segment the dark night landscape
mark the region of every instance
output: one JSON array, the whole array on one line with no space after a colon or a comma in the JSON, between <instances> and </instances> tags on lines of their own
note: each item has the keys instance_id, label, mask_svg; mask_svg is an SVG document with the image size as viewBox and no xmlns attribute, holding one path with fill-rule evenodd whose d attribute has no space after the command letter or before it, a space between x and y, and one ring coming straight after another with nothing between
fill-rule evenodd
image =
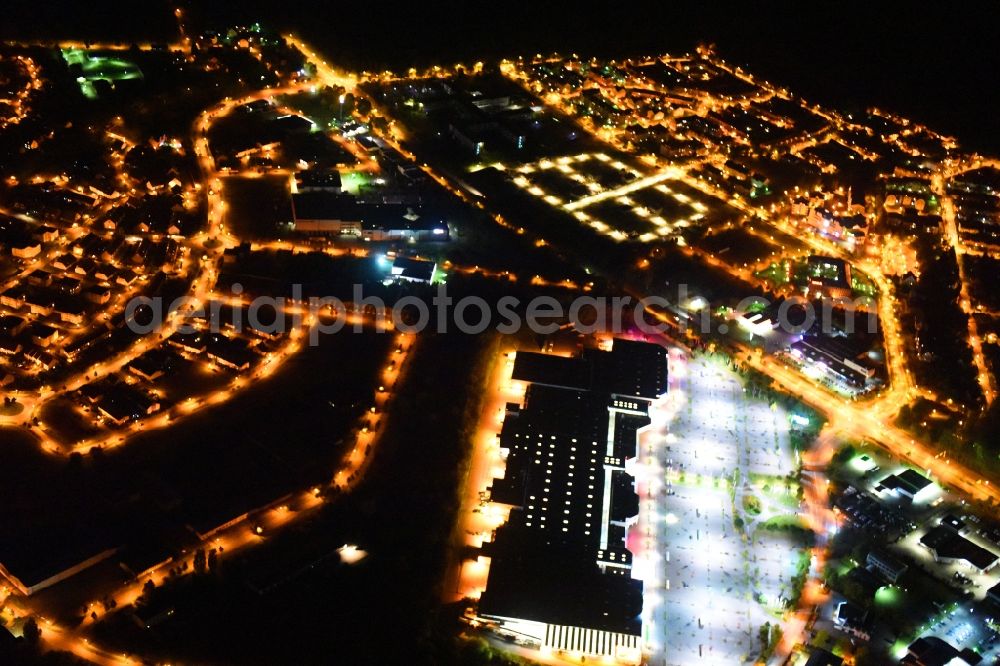
<instances>
[{"instance_id":1,"label":"dark night landscape","mask_svg":"<svg viewBox=\"0 0 1000 666\"><path fill-rule=\"evenodd\" d=\"M1000 663L1000 133L996 4L659 2L631 4L456 2L339 5L321 2L10 2L0 31L0 666L552 665L972 666Z\"/></svg>"}]
</instances>

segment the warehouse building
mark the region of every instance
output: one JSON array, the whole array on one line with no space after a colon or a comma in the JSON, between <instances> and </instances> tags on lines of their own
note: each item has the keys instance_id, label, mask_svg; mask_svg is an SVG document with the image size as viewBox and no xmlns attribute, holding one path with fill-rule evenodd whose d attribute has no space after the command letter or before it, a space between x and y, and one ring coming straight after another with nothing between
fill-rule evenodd
<instances>
[{"instance_id":1,"label":"warehouse building","mask_svg":"<svg viewBox=\"0 0 1000 666\"><path fill-rule=\"evenodd\" d=\"M486 589L479 602L479 616L545 648L636 664L641 655L642 582L631 576L632 554L626 546L627 532L638 518L639 500L629 466L636 456L638 432L649 423L649 403L665 394L667 386L667 361L665 348L652 344L615 339L611 351L588 350L574 358L526 352L516 354L512 379L528 383L523 405L510 404L500 435L501 454L506 458L506 473L492 482L490 500L510 508L509 519L482 548L490 563Z\"/></svg>"}]
</instances>

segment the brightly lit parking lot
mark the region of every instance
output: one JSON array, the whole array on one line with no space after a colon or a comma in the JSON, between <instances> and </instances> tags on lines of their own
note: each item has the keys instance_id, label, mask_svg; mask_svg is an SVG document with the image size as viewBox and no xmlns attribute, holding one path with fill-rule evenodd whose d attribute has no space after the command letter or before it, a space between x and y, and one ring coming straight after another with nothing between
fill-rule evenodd
<instances>
[{"instance_id":1,"label":"brightly lit parking lot","mask_svg":"<svg viewBox=\"0 0 1000 666\"><path fill-rule=\"evenodd\" d=\"M1000 662L1000 635L992 629L991 625L995 626L996 615L989 609L966 603L953 605L945 609L933 620L926 625L919 637L937 636L959 650L968 648L976 651L982 658L982 664L994 664ZM905 654L905 646L901 643L894 647L898 657Z\"/></svg>"},{"instance_id":2,"label":"brightly lit parking lot","mask_svg":"<svg viewBox=\"0 0 1000 666\"><path fill-rule=\"evenodd\" d=\"M759 627L776 619L803 551L782 532L758 529L762 521L780 517L794 520L797 504L763 501L763 510L751 516L743 508L742 496L758 491L749 479L789 474L796 467L788 436L788 416L781 409L747 396L738 375L719 361L670 350L670 394L656 406L652 424L640 436L639 484L641 500L640 519L630 538L633 551L638 553L635 573L646 582L643 631L650 664L667 665L751 663L759 652Z\"/></svg>"},{"instance_id":3,"label":"brightly lit parking lot","mask_svg":"<svg viewBox=\"0 0 1000 666\"><path fill-rule=\"evenodd\" d=\"M628 164L605 153L584 153L575 155L544 159L537 162L508 168L504 167L515 185L555 207L565 210L582 223L616 240L637 239L643 242L674 238L685 228L700 224L713 207L721 204L683 182L685 175L680 169L669 167L654 171Z\"/></svg>"}]
</instances>

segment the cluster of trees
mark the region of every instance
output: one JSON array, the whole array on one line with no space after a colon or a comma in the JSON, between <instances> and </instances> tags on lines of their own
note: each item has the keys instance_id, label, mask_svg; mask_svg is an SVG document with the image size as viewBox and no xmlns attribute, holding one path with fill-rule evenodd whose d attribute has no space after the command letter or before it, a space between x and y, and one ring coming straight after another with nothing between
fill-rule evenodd
<instances>
[{"instance_id":1,"label":"cluster of trees","mask_svg":"<svg viewBox=\"0 0 1000 666\"><path fill-rule=\"evenodd\" d=\"M919 400L911 405L904 405L897 415L896 424L917 434L923 439L932 443L940 450L947 452L951 458L986 475L1000 478L1000 402L995 402L989 407L965 419L960 419L954 413L947 419L927 417L931 409L941 407L927 401Z\"/></svg>"},{"instance_id":2,"label":"cluster of trees","mask_svg":"<svg viewBox=\"0 0 1000 666\"><path fill-rule=\"evenodd\" d=\"M21 627L22 637L13 641L0 641L0 664L15 666L85 666L88 662L79 659L71 653L59 651L43 651L41 643L41 631L35 618L28 618ZM6 628L0 622L0 632L7 632Z\"/></svg>"},{"instance_id":3,"label":"cluster of trees","mask_svg":"<svg viewBox=\"0 0 1000 666\"><path fill-rule=\"evenodd\" d=\"M782 637L782 630L780 624L772 624L767 622L758 629L758 636L761 646L761 654L756 663L765 663L769 661Z\"/></svg>"},{"instance_id":4,"label":"cluster of trees","mask_svg":"<svg viewBox=\"0 0 1000 666\"><path fill-rule=\"evenodd\" d=\"M796 401L794 408L795 413L808 419L808 424L793 423L789 432L790 441L794 450L801 451L808 449L815 440L826 423L826 419L818 412L803 404Z\"/></svg>"},{"instance_id":5,"label":"cluster of trees","mask_svg":"<svg viewBox=\"0 0 1000 666\"><path fill-rule=\"evenodd\" d=\"M481 412L480 396L498 349L493 336L423 335L403 377L364 479L354 488L328 503L313 516L275 533L263 545L229 557L219 575L209 574L222 558L207 551L188 559L192 568L207 575L187 576L157 588L148 586L143 595L151 604L175 607L173 619L155 628L163 641L155 645L129 621L111 616L94 628L103 644L128 651L143 650L162 661L175 660L235 663L320 663L335 652L344 663L508 664L481 647L456 641L457 618L440 608L445 567L451 556L462 556L453 534L460 498L462 476ZM271 584L268 577L295 552L319 559L294 576ZM360 543L371 556L350 567L324 555L344 543ZM246 641L246 626L268 626L269 641ZM247 585L262 578L268 583L262 595Z\"/></svg>"},{"instance_id":6,"label":"cluster of trees","mask_svg":"<svg viewBox=\"0 0 1000 666\"><path fill-rule=\"evenodd\" d=\"M926 241L918 244L918 256L922 270L909 299L909 305L918 342L917 350L920 361L915 368L919 382L964 405L971 407L978 406L982 400L971 350L966 340L967 317L960 307L960 283L956 255L952 249L943 249L936 243Z\"/></svg>"},{"instance_id":7,"label":"cluster of trees","mask_svg":"<svg viewBox=\"0 0 1000 666\"><path fill-rule=\"evenodd\" d=\"M789 596L785 599L785 604L787 608L792 608L797 604L802 593L808 574L811 562L811 552L808 550L804 550L799 553L796 563L796 570L791 580Z\"/></svg>"},{"instance_id":8,"label":"cluster of trees","mask_svg":"<svg viewBox=\"0 0 1000 666\"><path fill-rule=\"evenodd\" d=\"M962 453L970 457L967 463L989 474L1000 476L1000 400L995 402L970 423L967 436L970 445Z\"/></svg>"},{"instance_id":9,"label":"cluster of trees","mask_svg":"<svg viewBox=\"0 0 1000 666\"><path fill-rule=\"evenodd\" d=\"M463 666L527 666L530 662L497 649L492 646L483 638L459 637L456 642L454 663Z\"/></svg>"}]
</instances>

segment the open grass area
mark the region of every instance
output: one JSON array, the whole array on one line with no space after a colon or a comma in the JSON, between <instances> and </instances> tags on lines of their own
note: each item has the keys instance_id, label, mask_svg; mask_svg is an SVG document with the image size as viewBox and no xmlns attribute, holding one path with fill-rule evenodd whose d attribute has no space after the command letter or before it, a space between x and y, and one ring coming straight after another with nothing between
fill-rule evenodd
<instances>
[{"instance_id":1,"label":"open grass area","mask_svg":"<svg viewBox=\"0 0 1000 666\"><path fill-rule=\"evenodd\" d=\"M227 222L237 236L248 240L284 238L291 236L289 223L293 220L289 190L289 181L287 176L264 176L257 178L228 177L223 179L223 194L229 206Z\"/></svg>"},{"instance_id":2,"label":"open grass area","mask_svg":"<svg viewBox=\"0 0 1000 666\"><path fill-rule=\"evenodd\" d=\"M65 446L71 446L80 441L88 439L101 432L102 428L95 424L93 414L86 414L81 407L65 397L61 397L54 400L48 401L40 410L39 417L49 435L59 443Z\"/></svg>"},{"instance_id":3,"label":"open grass area","mask_svg":"<svg viewBox=\"0 0 1000 666\"><path fill-rule=\"evenodd\" d=\"M772 288L781 286L795 282L797 274L803 269L804 264L787 259L771 262L767 267L756 272L755 276L767 282Z\"/></svg>"},{"instance_id":4,"label":"open grass area","mask_svg":"<svg viewBox=\"0 0 1000 666\"><path fill-rule=\"evenodd\" d=\"M72 48L62 50L63 58L72 71L78 75L76 79L85 97L95 100L99 95L98 89L95 83L101 81L112 84L117 81L140 79L144 76L138 66L127 60L118 57L94 55L85 50Z\"/></svg>"},{"instance_id":5,"label":"open grass area","mask_svg":"<svg viewBox=\"0 0 1000 666\"><path fill-rule=\"evenodd\" d=\"M696 242L696 246L712 254L721 260L738 267L752 266L768 260L773 260L778 257L779 247L767 240L735 226L706 236Z\"/></svg>"},{"instance_id":6,"label":"open grass area","mask_svg":"<svg viewBox=\"0 0 1000 666\"><path fill-rule=\"evenodd\" d=\"M258 382L222 404L201 409L166 428L141 433L121 449L67 458L52 458L42 453L30 436L18 430L0 431L0 446L5 452L4 474L0 476L6 500L0 507L0 520L17 539L0 539L0 561L16 575L30 575L79 562L107 549L131 545L152 535L166 536L192 528L201 533L290 493L328 480L359 415L372 403L380 369L389 352L390 336L371 332L321 336L319 346L307 347L284 363L268 380ZM34 508L30 514L22 510L25 505Z\"/></svg>"},{"instance_id":7,"label":"open grass area","mask_svg":"<svg viewBox=\"0 0 1000 666\"><path fill-rule=\"evenodd\" d=\"M355 491L332 500L318 515L273 535L257 547L223 560L219 573L185 578L160 589L157 598L177 610L170 620L155 628L156 641L122 614L97 626L96 635L117 649L172 660L200 659L215 663L267 664L282 663L320 664L336 654L337 663L491 663L489 651L456 661L455 651L466 651L454 642L449 610L439 611L440 588L459 500L459 481L480 409L480 394L494 349L491 336L474 337L452 334L429 336L419 342L366 477ZM345 543L358 544L369 556L351 567L328 555ZM262 596L250 590L247 583L274 576L279 583ZM246 626L266 626L269 641L247 640ZM310 641L298 640L307 633Z\"/></svg>"}]
</instances>

